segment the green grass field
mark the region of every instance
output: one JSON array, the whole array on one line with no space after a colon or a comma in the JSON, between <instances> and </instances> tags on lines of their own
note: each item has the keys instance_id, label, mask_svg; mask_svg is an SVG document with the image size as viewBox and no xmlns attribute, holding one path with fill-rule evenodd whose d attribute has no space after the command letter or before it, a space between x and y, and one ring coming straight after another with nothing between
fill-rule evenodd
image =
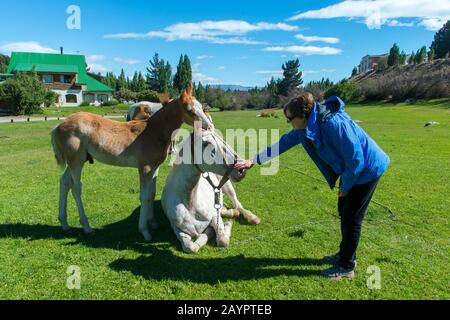
<instances>
[{"instance_id":1,"label":"green grass field","mask_svg":"<svg viewBox=\"0 0 450 320\"><path fill-rule=\"evenodd\" d=\"M279 174L272 176L261 176L257 168L249 172L246 179L235 186L243 205L262 218L262 224L256 227L247 225L240 220L234 223L231 245L228 250L219 249L213 244L207 246L197 255L187 255L183 253L162 212L159 200L164 182L170 168L168 163L161 168L156 199L157 218L161 226L153 232L154 240L145 244L137 230L139 206L137 170L112 167L98 163L86 166L83 175L85 207L92 226L97 229L94 236L85 236L78 223L78 216L73 199L69 194L69 223L76 228L66 233L61 231L57 220L59 179L60 172L54 160L50 144L50 131L58 122L0 124L0 299L411 299L450 299L449 257L450 173L450 102L435 103L416 105L398 105L354 106L346 109L390 156L391 166L381 181L374 198L392 209L396 217L394 221L383 207L373 204L369 208L358 253L357 277L353 281L332 282L320 276L320 271L327 267L320 260L322 256L336 252L340 239L339 222L336 216L337 194L322 183L291 171L287 167L293 167L314 177L322 178L303 150L296 148L281 156ZM217 128L279 128L283 133L289 129L283 118L256 118L257 111L212 113ZM67 269L71 264L81 268L81 290L71 290L66 287ZM374 265L381 270L381 289L369 289L367 268ZM427 121L439 121L440 125L424 128Z\"/></svg>"}]
</instances>

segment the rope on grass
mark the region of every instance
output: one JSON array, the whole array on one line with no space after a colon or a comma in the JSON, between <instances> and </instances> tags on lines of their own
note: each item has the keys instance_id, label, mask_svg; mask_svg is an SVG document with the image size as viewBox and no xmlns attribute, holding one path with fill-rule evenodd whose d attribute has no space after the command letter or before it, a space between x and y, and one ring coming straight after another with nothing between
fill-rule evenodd
<instances>
[{"instance_id":1,"label":"rope on grass","mask_svg":"<svg viewBox=\"0 0 450 320\"><path fill-rule=\"evenodd\" d=\"M388 212L389 218L393 221L397 221L397 218L392 209L388 206L374 199L372 199L371 202L383 208ZM295 172L303 175L311 179L321 182L321 183L325 183L326 182L322 179L317 178L299 170L291 167L289 166L286 167L286 168Z\"/></svg>"},{"instance_id":2,"label":"rope on grass","mask_svg":"<svg viewBox=\"0 0 450 320\"><path fill-rule=\"evenodd\" d=\"M290 230L309 225L313 225L320 224L327 222L334 222L337 220L335 219L322 219L324 220L319 220L305 223L301 224L298 224L288 227L276 229L272 231L265 233L265 234L250 238L245 239L240 241L237 241L233 242L233 247L245 244L246 243L264 238L270 235L279 233L283 233ZM220 248L223 250L228 250L228 248Z\"/></svg>"}]
</instances>

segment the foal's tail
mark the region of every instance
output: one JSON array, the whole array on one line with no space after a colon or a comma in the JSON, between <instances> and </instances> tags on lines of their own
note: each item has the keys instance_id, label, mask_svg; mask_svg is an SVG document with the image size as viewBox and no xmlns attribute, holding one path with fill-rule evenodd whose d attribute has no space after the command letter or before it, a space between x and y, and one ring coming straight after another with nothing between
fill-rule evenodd
<instances>
[{"instance_id":1,"label":"foal's tail","mask_svg":"<svg viewBox=\"0 0 450 320\"><path fill-rule=\"evenodd\" d=\"M51 133L51 141L53 149L54 154L58 165L62 170L64 170L66 166L66 160L63 153L60 148L57 142L57 138L58 126L54 128Z\"/></svg>"}]
</instances>

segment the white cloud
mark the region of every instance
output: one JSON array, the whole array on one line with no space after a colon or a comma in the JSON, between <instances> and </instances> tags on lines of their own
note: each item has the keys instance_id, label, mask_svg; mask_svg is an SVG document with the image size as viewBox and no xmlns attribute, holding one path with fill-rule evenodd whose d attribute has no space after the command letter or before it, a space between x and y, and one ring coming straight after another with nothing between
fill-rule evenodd
<instances>
[{"instance_id":1,"label":"white cloud","mask_svg":"<svg viewBox=\"0 0 450 320\"><path fill-rule=\"evenodd\" d=\"M131 59L117 57L113 59L115 60L114 61L118 63L130 65L135 65L141 63L141 61L137 59Z\"/></svg>"},{"instance_id":2,"label":"white cloud","mask_svg":"<svg viewBox=\"0 0 450 320\"><path fill-rule=\"evenodd\" d=\"M199 60L212 59L213 57L214 56L206 55L201 55L196 57L198 61Z\"/></svg>"},{"instance_id":3,"label":"white cloud","mask_svg":"<svg viewBox=\"0 0 450 320\"><path fill-rule=\"evenodd\" d=\"M425 27L428 30L433 31L437 31L442 28L446 21L450 20L450 16L443 19L439 18L435 18L423 19L420 24L420 25Z\"/></svg>"},{"instance_id":4,"label":"white cloud","mask_svg":"<svg viewBox=\"0 0 450 320\"><path fill-rule=\"evenodd\" d=\"M99 73L111 72L112 70L105 66L101 64L93 63L88 63L88 67L89 67L91 72L97 72L95 73L101 72Z\"/></svg>"},{"instance_id":5,"label":"white cloud","mask_svg":"<svg viewBox=\"0 0 450 320\"><path fill-rule=\"evenodd\" d=\"M399 22L398 20L394 19L393 20L389 20L387 23L388 26L395 27L412 27L416 24L413 22Z\"/></svg>"},{"instance_id":6,"label":"white cloud","mask_svg":"<svg viewBox=\"0 0 450 320\"><path fill-rule=\"evenodd\" d=\"M400 22L396 23L391 21L400 18L415 18L421 21L420 25L424 26L430 30L436 30L438 23L442 27L443 23L450 18L450 1L446 0L398 0L394 1L388 0L346 0L333 5L316 10L312 10L301 13L287 19L289 21L293 21L306 18L313 19L348 18L357 18L364 19L366 24L369 29L379 29L383 25L390 25L399 26ZM410 22L403 26L410 26Z\"/></svg>"},{"instance_id":7,"label":"white cloud","mask_svg":"<svg viewBox=\"0 0 450 320\"><path fill-rule=\"evenodd\" d=\"M105 56L103 55L87 55L86 57L86 61L89 65L89 63L93 63L103 61L105 60Z\"/></svg>"},{"instance_id":8,"label":"white cloud","mask_svg":"<svg viewBox=\"0 0 450 320\"><path fill-rule=\"evenodd\" d=\"M254 73L256 74L266 74L275 75L280 76L278 75L283 75L283 70L259 70Z\"/></svg>"},{"instance_id":9,"label":"white cloud","mask_svg":"<svg viewBox=\"0 0 450 320\"><path fill-rule=\"evenodd\" d=\"M193 80L193 81L198 82L209 83L214 82L218 82L218 80L212 77L211 77L199 72L193 72L192 76Z\"/></svg>"},{"instance_id":10,"label":"white cloud","mask_svg":"<svg viewBox=\"0 0 450 320\"><path fill-rule=\"evenodd\" d=\"M263 49L263 51L274 52L288 52L297 54L308 55L334 55L339 54L343 51L340 49L331 47L303 46L274 46L270 47L267 47Z\"/></svg>"},{"instance_id":11,"label":"white cloud","mask_svg":"<svg viewBox=\"0 0 450 320\"><path fill-rule=\"evenodd\" d=\"M295 38L302 40L306 42L323 42L333 44L339 43L340 39L335 37L329 37L311 36L306 36L302 34L299 34L295 35Z\"/></svg>"},{"instance_id":12,"label":"white cloud","mask_svg":"<svg viewBox=\"0 0 450 320\"><path fill-rule=\"evenodd\" d=\"M12 51L13 52L22 52L45 53L59 53L59 51L54 49L45 47L43 46L38 42L33 41L30 41L26 42L16 42L4 44L5 45L0 45L0 52L10 55Z\"/></svg>"},{"instance_id":13,"label":"white cloud","mask_svg":"<svg viewBox=\"0 0 450 320\"><path fill-rule=\"evenodd\" d=\"M320 70L306 70L302 71L303 75L313 74L326 73L331 73L336 72L336 69L322 69Z\"/></svg>"},{"instance_id":14,"label":"white cloud","mask_svg":"<svg viewBox=\"0 0 450 320\"><path fill-rule=\"evenodd\" d=\"M257 41L244 37L247 33L254 32L271 30L288 31L296 31L299 27L281 23L272 24L274 23L261 22L254 24L239 20L231 20L213 21L209 20L195 23L178 23L168 26L162 31L152 31L145 33L130 33L108 34L104 36L105 38L116 39L133 39L160 38L169 41L183 40L186 41L204 41L217 44L246 44L250 45L265 44L265 42Z\"/></svg>"}]
</instances>

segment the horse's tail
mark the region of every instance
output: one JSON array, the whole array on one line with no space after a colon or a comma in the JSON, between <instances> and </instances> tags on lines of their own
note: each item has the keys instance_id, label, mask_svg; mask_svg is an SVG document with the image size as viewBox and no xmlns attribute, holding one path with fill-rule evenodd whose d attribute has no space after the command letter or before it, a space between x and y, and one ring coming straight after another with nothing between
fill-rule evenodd
<instances>
[{"instance_id":1,"label":"horse's tail","mask_svg":"<svg viewBox=\"0 0 450 320\"><path fill-rule=\"evenodd\" d=\"M65 169L66 165L66 160L64 156L64 154L58 144L57 139L58 126L54 128L51 133L51 141L53 149L54 154L58 165L62 170Z\"/></svg>"}]
</instances>

